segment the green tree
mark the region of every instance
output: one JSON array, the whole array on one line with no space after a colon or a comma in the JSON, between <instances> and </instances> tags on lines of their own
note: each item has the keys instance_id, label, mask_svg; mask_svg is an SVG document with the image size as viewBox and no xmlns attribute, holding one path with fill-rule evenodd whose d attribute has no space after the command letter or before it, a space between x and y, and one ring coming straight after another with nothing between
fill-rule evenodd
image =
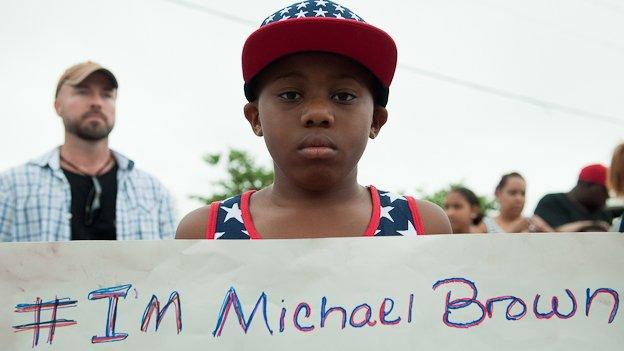
<instances>
[{"instance_id":1,"label":"green tree","mask_svg":"<svg viewBox=\"0 0 624 351\"><path fill-rule=\"evenodd\" d=\"M201 201L207 205L214 201L220 201L239 194L251 189L260 189L269 185L273 182L274 176L273 170L257 165L247 152L239 149L230 149L227 153L227 158L224 160L222 153L206 154L203 159L212 167L225 166L228 175L226 179L220 180L213 183L215 186L215 191L211 194L207 196L200 196L196 195L191 197Z\"/></svg>"},{"instance_id":2,"label":"green tree","mask_svg":"<svg viewBox=\"0 0 624 351\"><path fill-rule=\"evenodd\" d=\"M440 189L430 194L428 194L421 190L417 191L422 199L432 202L443 208L444 208L444 200L446 196L452 189L466 186L461 182L452 183L452 184L442 189ZM498 206L495 199L490 197L477 195L482 213L487 214L498 209Z\"/></svg>"}]
</instances>

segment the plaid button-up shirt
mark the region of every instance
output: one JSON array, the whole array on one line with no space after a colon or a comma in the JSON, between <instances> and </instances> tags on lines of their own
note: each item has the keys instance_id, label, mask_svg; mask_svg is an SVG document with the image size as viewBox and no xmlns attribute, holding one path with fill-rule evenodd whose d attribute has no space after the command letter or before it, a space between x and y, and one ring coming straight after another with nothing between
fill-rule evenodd
<instances>
[{"instance_id":1,"label":"plaid button-up shirt","mask_svg":"<svg viewBox=\"0 0 624 351\"><path fill-rule=\"evenodd\" d=\"M70 185L60 167L59 148L55 148L44 156L0 174L0 241L66 241L71 239L71 192ZM118 189L116 201L116 231L118 240L147 239L160 239L173 237L175 229L174 217L170 195L161 183L153 177L135 168L134 162L113 151L118 167L117 177Z\"/></svg>"}]
</instances>

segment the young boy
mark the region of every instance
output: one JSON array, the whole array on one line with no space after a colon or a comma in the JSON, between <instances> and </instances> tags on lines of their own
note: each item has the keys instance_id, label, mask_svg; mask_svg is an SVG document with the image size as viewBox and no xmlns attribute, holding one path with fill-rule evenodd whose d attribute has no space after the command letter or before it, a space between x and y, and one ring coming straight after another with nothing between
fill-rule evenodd
<instances>
[{"instance_id":1,"label":"young boy","mask_svg":"<svg viewBox=\"0 0 624 351\"><path fill-rule=\"evenodd\" d=\"M434 204L378 190L374 186L364 187L357 183L357 164L364 151L368 138L375 138L387 119L388 90L395 70L397 53L394 41L383 31L366 23L350 10L330 1L300 1L267 17L261 27L249 36L243 48L242 60L245 94L249 102L244 106L244 113L255 134L263 137L274 162L275 179L272 185L256 192L252 191L196 210L187 215L179 225L176 237L184 239L269 239L362 236L382 236L451 233L450 224L444 212Z\"/></svg>"}]
</instances>

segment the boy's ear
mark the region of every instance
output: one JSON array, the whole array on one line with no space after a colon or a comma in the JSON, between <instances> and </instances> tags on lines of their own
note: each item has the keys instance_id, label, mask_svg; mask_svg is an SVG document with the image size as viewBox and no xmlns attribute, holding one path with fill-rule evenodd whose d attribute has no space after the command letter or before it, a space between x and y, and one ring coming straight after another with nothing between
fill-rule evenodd
<instances>
[{"instance_id":1,"label":"boy's ear","mask_svg":"<svg viewBox=\"0 0 624 351\"><path fill-rule=\"evenodd\" d=\"M262 128L259 116L259 110L256 102L248 102L244 107L244 114L246 118L250 124L254 133L258 136L263 136Z\"/></svg>"},{"instance_id":2,"label":"boy's ear","mask_svg":"<svg viewBox=\"0 0 624 351\"><path fill-rule=\"evenodd\" d=\"M369 136L372 140L378 135L381 128L386 122L388 117L388 113L386 108L382 106L376 105L374 109L372 122L371 124Z\"/></svg>"}]
</instances>

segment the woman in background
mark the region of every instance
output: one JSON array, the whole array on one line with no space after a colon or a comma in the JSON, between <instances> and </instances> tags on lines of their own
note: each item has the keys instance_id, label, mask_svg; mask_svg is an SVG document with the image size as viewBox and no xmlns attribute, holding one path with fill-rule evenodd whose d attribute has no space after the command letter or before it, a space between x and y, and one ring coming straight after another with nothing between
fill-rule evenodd
<instances>
[{"instance_id":1,"label":"woman in background","mask_svg":"<svg viewBox=\"0 0 624 351\"><path fill-rule=\"evenodd\" d=\"M463 187L454 187L446 196L444 202L444 208L446 213L450 220L452 229L454 234L467 233L485 233L485 228L482 223L483 215L480 206L478 198L471 190Z\"/></svg>"},{"instance_id":2,"label":"woman in background","mask_svg":"<svg viewBox=\"0 0 624 351\"><path fill-rule=\"evenodd\" d=\"M495 190L495 194L499 207L499 214L495 217L484 217L483 222L487 233L513 233L554 231L549 225L539 218L531 218L523 217L522 213L525 204L526 188L526 183L523 177L517 172L512 172L502 176Z\"/></svg>"}]
</instances>

